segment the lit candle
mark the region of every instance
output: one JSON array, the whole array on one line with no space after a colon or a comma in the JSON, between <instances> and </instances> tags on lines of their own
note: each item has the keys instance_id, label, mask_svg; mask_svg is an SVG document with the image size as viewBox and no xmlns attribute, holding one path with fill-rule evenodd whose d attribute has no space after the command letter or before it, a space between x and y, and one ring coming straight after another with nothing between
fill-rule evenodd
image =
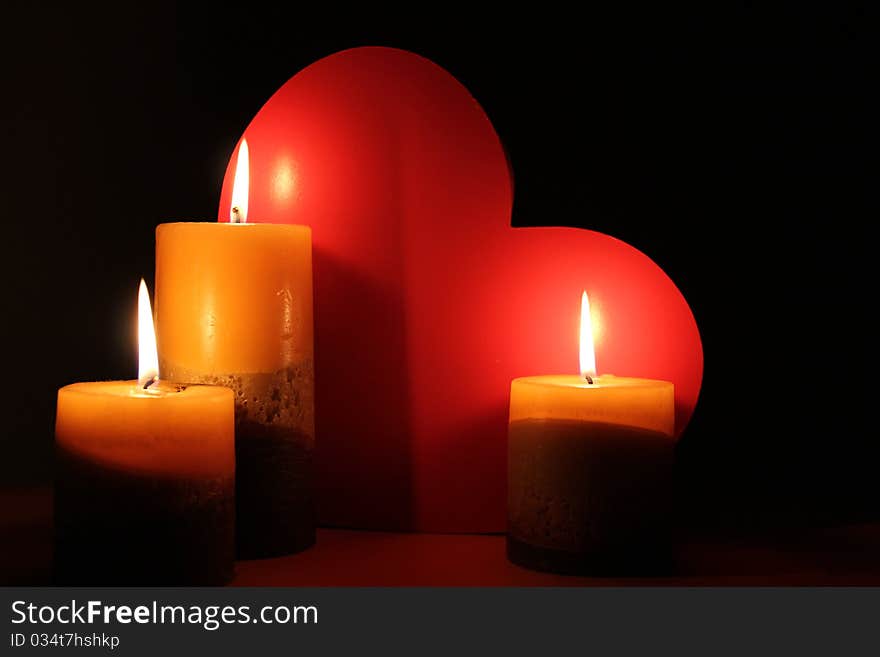
<instances>
[{"instance_id":1,"label":"lit candle","mask_svg":"<svg viewBox=\"0 0 880 657\"><path fill-rule=\"evenodd\" d=\"M656 569L669 563L669 520L674 440L674 390L671 382L608 375L597 376L589 301L585 291L582 298L580 355L581 375L538 376L514 379L511 386L508 447L508 556L513 562L530 568L573 573L631 572Z\"/></svg>"},{"instance_id":2,"label":"lit candle","mask_svg":"<svg viewBox=\"0 0 880 657\"><path fill-rule=\"evenodd\" d=\"M243 140L239 149L230 223L167 223L157 228L156 295L159 358L164 376L177 383L207 383L227 386L235 392L236 498L236 530L238 555L243 558L267 557L296 552L313 544L315 535L312 471L314 440L314 396L311 231L307 226L248 223L248 144Z\"/></svg>"},{"instance_id":3,"label":"lit candle","mask_svg":"<svg viewBox=\"0 0 880 657\"><path fill-rule=\"evenodd\" d=\"M233 395L229 389L211 386L176 386L160 381L152 316L146 285L141 280L138 309L139 380L81 383L61 387L57 398L55 516L56 541L55 558L56 577L60 582L92 585L107 584L141 585L222 584L232 576L234 555L234 480Z\"/></svg>"}]
</instances>

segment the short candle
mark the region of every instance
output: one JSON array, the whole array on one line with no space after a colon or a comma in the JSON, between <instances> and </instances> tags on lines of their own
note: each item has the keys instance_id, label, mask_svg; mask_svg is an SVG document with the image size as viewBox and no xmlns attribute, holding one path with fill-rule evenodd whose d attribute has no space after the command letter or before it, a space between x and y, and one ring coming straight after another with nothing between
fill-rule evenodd
<instances>
[{"instance_id":1,"label":"short candle","mask_svg":"<svg viewBox=\"0 0 880 657\"><path fill-rule=\"evenodd\" d=\"M55 575L59 583L93 585L209 585L222 584L232 577L234 556L234 482L233 395L229 389L212 386L173 386L159 380L149 299L143 280L139 296L139 335L141 362L138 380L76 383L58 390L56 429L55 548Z\"/></svg>"},{"instance_id":2,"label":"short candle","mask_svg":"<svg viewBox=\"0 0 880 657\"><path fill-rule=\"evenodd\" d=\"M581 376L567 375L516 378L511 385L508 452L508 556L514 563L536 569L567 573L620 573L664 567L669 559L669 523L674 442L674 388L671 382L596 374L588 297L585 292L582 299L581 334Z\"/></svg>"},{"instance_id":3,"label":"short candle","mask_svg":"<svg viewBox=\"0 0 880 657\"><path fill-rule=\"evenodd\" d=\"M311 230L306 226L247 223L248 166L247 143L241 142L230 223L167 223L157 227L156 294L159 359L164 375L176 383L202 383L223 385L233 389L235 404L236 492L236 537L239 558L271 557L295 552L311 546L316 538L312 467L314 446L314 399Z\"/></svg>"}]
</instances>

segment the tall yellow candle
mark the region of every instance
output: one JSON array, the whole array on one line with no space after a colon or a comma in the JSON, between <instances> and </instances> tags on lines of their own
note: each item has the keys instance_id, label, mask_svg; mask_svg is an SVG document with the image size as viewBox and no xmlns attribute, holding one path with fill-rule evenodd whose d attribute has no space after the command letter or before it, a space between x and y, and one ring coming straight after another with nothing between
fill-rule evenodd
<instances>
[{"instance_id":1,"label":"tall yellow candle","mask_svg":"<svg viewBox=\"0 0 880 657\"><path fill-rule=\"evenodd\" d=\"M140 295L141 363L138 380L71 384L60 389L57 401L55 515L56 535L55 566L58 582L92 585L105 584L147 585L220 584L231 578L234 558L234 485L233 394L228 388L208 386L175 386L159 381L149 300L142 281Z\"/></svg>"},{"instance_id":2,"label":"tall yellow candle","mask_svg":"<svg viewBox=\"0 0 880 657\"><path fill-rule=\"evenodd\" d=\"M303 550L315 541L312 467L314 444L314 397L311 230L301 225L247 224L245 142L239 155L233 215L230 223L168 223L157 228L156 293L159 358L164 375L174 382L219 384L231 388L235 393L236 497L236 529L238 554L245 558L274 556Z\"/></svg>"},{"instance_id":3,"label":"tall yellow candle","mask_svg":"<svg viewBox=\"0 0 880 657\"><path fill-rule=\"evenodd\" d=\"M596 374L587 295L583 293L582 310L581 375L519 377L511 383L508 454L508 556L513 562L535 569L577 573L655 569L669 558L669 520L674 441L674 390L672 382Z\"/></svg>"}]
</instances>

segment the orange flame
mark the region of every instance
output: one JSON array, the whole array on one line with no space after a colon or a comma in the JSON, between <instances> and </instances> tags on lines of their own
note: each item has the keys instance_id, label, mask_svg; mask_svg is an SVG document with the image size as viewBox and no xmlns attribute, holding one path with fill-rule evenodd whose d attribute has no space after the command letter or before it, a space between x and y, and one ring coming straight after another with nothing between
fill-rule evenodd
<instances>
[{"instance_id":1,"label":"orange flame","mask_svg":"<svg viewBox=\"0 0 880 657\"><path fill-rule=\"evenodd\" d=\"M596 363L593 331L591 318L589 298L585 290L582 295L581 308L580 333L580 344L579 355L581 376L586 380L590 380L596 376Z\"/></svg>"},{"instance_id":2,"label":"orange flame","mask_svg":"<svg viewBox=\"0 0 880 657\"><path fill-rule=\"evenodd\" d=\"M249 184L249 150L247 141L243 139L239 148L233 184L231 205L230 210L230 223L246 223L248 214Z\"/></svg>"},{"instance_id":3,"label":"orange flame","mask_svg":"<svg viewBox=\"0 0 880 657\"><path fill-rule=\"evenodd\" d=\"M145 389L159 378L159 370L155 331L149 293L145 281L141 279L139 288L138 301L138 347L139 353L138 386Z\"/></svg>"}]
</instances>

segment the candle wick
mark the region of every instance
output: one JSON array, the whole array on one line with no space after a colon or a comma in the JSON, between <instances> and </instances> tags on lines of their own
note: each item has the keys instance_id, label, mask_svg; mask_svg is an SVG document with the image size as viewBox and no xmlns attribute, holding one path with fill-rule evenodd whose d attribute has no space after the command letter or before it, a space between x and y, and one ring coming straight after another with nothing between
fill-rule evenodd
<instances>
[{"instance_id":1,"label":"candle wick","mask_svg":"<svg viewBox=\"0 0 880 657\"><path fill-rule=\"evenodd\" d=\"M143 384L143 389L146 390L158 380L154 377L149 379Z\"/></svg>"},{"instance_id":2,"label":"candle wick","mask_svg":"<svg viewBox=\"0 0 880 657\"><path fill-rule=\"evenodd\" d=\"M594 382L593 383L593 378L587 374L585 374L583 375L588 384L592 385Z\"/></svg>"},{"instance_id":3,"label":"candle wick","mask_svg":"<svg viewBox=\"0 0 880 657\"><path fill-rule=\"evenodd\" d=\"M230 218L231 223L241 223L241 215L240 210L238 206L233 206L231 210L231 220Z\"/></svg>"}]
</instances>

